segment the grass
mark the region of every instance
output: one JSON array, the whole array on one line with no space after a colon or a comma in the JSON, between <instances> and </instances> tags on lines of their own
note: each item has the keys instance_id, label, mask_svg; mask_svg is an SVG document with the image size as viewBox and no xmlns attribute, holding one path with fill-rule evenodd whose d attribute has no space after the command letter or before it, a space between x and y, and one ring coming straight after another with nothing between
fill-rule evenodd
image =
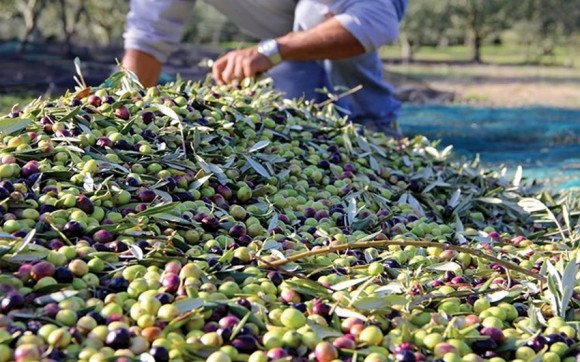
<instances>
[{"instance_id":1,"label":"grass","mask_svg":"<svg viewBox=\"0 0 580 362\"><path fill-rule=\"evenodd\" d=\"M5 94L0 94L0 116L4 115L11 111L12 107L17 104L21 107L23 107L33 100L39 96L30 92L17 92L9 95Z\"/></svg>"},{"instance_id":2,"label":"grass","mask_svg":"<svg viewBox=\"0 0 580 362\"><path fill-rule=\"evenodd\" d=\"M504 65L514 65L529 64L554 66L580 67L580 63L576 60L580 57L580 47L557 47L552 56L545 56L535 59L529 55L527 50L524 46L510 45L486 45L481 48L483 62L488 63ZM426 46L418 49L414 55L414 60L419 61L448 62L457 62L470 61L470 56L471 52L468 46L460 46L440 47ZM381 50L381 55L385 58L390 59L402 57L399 45L385 46Z\"/></svg>"}]
</instances>

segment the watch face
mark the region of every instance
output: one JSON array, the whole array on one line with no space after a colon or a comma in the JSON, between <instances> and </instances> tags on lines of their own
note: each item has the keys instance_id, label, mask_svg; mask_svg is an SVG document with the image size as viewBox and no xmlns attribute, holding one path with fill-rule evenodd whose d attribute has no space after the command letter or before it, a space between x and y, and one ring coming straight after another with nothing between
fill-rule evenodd
<instances>
[{"instance_id":1,"label":"watch face","mask_svg":"<svg viewBox=\"0 0 580 362\"><path fill-rule=\"evenodd\" d=\"M258 52L262 54L268 58L273 64L278 64L281 60L277 43L274 39L271 39L260 42L258 48Z\"/></svg>"}]
</instances>

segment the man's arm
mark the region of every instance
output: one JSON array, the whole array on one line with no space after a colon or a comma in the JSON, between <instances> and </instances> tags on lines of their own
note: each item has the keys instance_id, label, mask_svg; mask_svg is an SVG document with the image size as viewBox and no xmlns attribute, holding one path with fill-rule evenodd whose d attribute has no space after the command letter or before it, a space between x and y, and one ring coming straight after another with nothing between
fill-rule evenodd
<instances>
[{"instance_id":1,"label":"man's arm","mask_svg":"<svg viewBox=\"0 0 580 362\"><path fill-rule=\"evenodd\" d=\"M299 32L292 32L277 39L282 60L308 60L339 59L353 57L364 53L366 48L336 19L332 17L310 30ZM252 77L271 68L272 64L266 57L257 52L257 46L230 52L216 61L213 67L213 75L216 81L221 84L230 82L234 80L240 80L246 77Z\"/></svg>"},{"instance_id":2,"label":"man's arm","mask_svg":"<svg viewBox=\"0 0 580 362\"><path fill-rule=\"evenodd\" d=\"M404 8L400 12L391 0L362 0L351 3L346 9L337 9L341 12L329 18L317 26L305 31L290 33L277 39L282 60L306 60L339 59L352 57L377 49L383 45L396 40L399 30L399 24ZM254 76L269 69L273 66L267 58L258 53L256 46L230 52L215 62L213 69L213 76L218 83L228 83L232 81ZM407 0L400 0L403 4Z\"/></svg>"},{"instance_id":3,"label":"man's arm","mask_svg":"<svg viewBox=\"0 0 580 362\"><path fill-rule=\"evenodd\" d=\"M161 64L165 62L167 58L180 44L184 26L190 19L195 2L191 0L131 0L130 11L128 15L124 34L125 46L125 54L123 58L123 66L135 72L144 86L151 86L157 83L161 69Z\"/></svg>"},{"instance_id":4,"label":"man's arm","mask_svg":"<svg viewBox=\"0 0 580 362\"><path fill-rule=\"evenodd\" d=\"M123 66L132 71L137 75L142 85L146 87L150 87L155 85L159 78L162 64L156 58L149 54L136 49L126 49L122 62Z\"/></svg>"}]
</instances>

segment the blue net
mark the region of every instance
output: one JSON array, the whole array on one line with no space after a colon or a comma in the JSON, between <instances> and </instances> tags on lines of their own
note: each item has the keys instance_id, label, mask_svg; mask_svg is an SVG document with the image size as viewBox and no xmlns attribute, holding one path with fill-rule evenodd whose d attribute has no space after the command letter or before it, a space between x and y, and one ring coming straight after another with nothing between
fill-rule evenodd
<instances>
[{"instance_id":1,"label":"blue net","mask_svg":"<svg viewBox=\"0 0 580 362\"><path fill-rule=\"evenodd\" d=\"M455 105L425 105L405 104L399 121L406 136L421 134L433 140L440 139L443 146L453 145L455 154L472 160L479 153L482 162L489 167L496 167L503 163L514 170L520 163L524 169L524 176L539 179L555 189L580 188L580 110L542 107L514 108L490 108Z\"/></svg>"}]
</instances>

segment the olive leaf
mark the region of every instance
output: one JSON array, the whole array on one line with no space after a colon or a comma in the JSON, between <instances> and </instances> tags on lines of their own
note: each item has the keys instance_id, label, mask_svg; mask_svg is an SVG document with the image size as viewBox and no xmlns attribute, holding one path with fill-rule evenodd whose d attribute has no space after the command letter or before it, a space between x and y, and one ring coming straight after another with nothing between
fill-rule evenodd
<instances>
[{"instance_id":1,"label":"olive leaf","mask_svg":"<svg viewBox=\"0 0 580 362\"><path fill-rule=\"evenodd\" d=\"M56 292L50 294L35 298L33 303L40 305L45 305L51 303L58 303L71 297L76 295L80 292L79 291L73 290L66 290L62 291Z\"/></svg>"},{"instance_id":2,"label":"olive leaf","mask_svg":"<svg viewBox=\"0 0 580 362\"><path fill-rule=\"evenodd\" d=\"M339 337L343 335L344 334L335 329L320 325L311 320L308 320L307 323L308 327L315 333L317 337L321 339L325 339L329 337Z\"/></svg>"},{"instance_id":3,"label":"olive leaf","mask_svg":"<svg viewBox=\"0 0 580 362\"><path fill-rule=\"evenodd\" d=\"M339 291L344 290L367 281L368 280L372 278L372 276L367 276L365 277L358 278L352 279L348 279L344 281L338 283L330 287L335 291Z\"/></svg>"},{"instance_id":4,"label":"olive leaf","mask_svg":"<svg viewBox=\"0 0 580 362\"><path fill-rule=\"evenodd\" d=\"M294 279L292 280L287 280L286 283L292 288L298 292L304 294L323 299L327 298L330 294L326 288L319 284L313 281L305 279Z\"/></svg>"},{"instance_id":5,"label":"olive leaf","mask_svg":"<svg viewBox=\"0 0 580 362\"><path fill-rule=\"evenodd\" d=\"M171 211L177 207L179 203L175 202L170 202L172 203L165 204L161 204L147 209L141 212L140 212L136 215L137 217L150 216L158 214L167 213Z\"/></svg>"},{"instance_id":6,"label":"olive leaf","mask_svg":"<svg viewBox=\"0 0 580 362\"><path fill-rule=\"evenodd\" d=\"M204 306L205 305L205 301L203 299L199 298L186 298L188 299L183 299L175 302L173 305L176 307L180 314L183 314L200 308Z\"/></svg>"},{"instance_id":7,"label":"olive leaf","mask_svg":"<svg viewBox=\"0 0 580 362\"><path fill-rule=\"evenodd\" d=\"M28 127L33 121L31 119L21 118L11 119L13 118L6 118L4 119L0 119L0 134L9 135L17 132Z\"/></svg>"},{"instance_id":8,"label":"olive leaf","mask_svg":"<svg viewBox=\"0 0 580 362\"><path fill-rule=\"evenodd\" d=\"M36 233L36 229L32 229L32 230L28 232L28 233L22 241L18 248L15 250L12 256L12 259L27 247L33 239Z\"/></svg>"},{"instance_id":9,"label":"olive leaf","mask_svg":"<svg viewBox=\"0 0 580 362\"><path fill-rule=\"evenodd\" d=\"M134 257L138 260L142 260L144 256L143 250L137 245L135 244L129 244L129 248Z\"/></svg>"},{"instance_id":10,"label":"olive leaf","mask_svg":"<svg viewBox=\"0 0 580 362\"><path fill-rule=\"evenodd\" d=\"M278 222L279 218L278 214L276 213L271 219L268 226L268 232L271 233L273 229L277 227L278 226Z\"/></svg>"},{"instance_id":11,"label":"olive leaf","mask_svg":"<svg viewBox=\"0 0 580 362\"><path fill-rule=\"evenodd\" d=\"M244 155L244 156L251 168L252 168L260 175L265 178L270 178L270 174L269 173L265 168L252 158L250 156Z\"/></svg>"},{"instance_id":12,"label":"olive leaf","mask_svg":"<svg viewBox=\"0 0 580 362\"><path fill-rule=\"evenodd\" d=\"M213 174L209 173L211 174L207 175L195 180L190 186L190 189L198 189L206 183L213 175Z\"/></svg>"},{"instance_id":13,"label":"olive leaf","mask_svg":"<svg viewBox=\"0 0 580 362\"><path fill-rule=\"evenodd\" d=\"M395 305L405 305L408 301L408 297L401 295L396 295L392 294L392 295L383 296L379 297L366 297L360 298L353 303L352 306L359 310L363 311L376 310L380 310L389 308Z\"/></svg>"},{"instance_id":14,"label":"olive leaf","mask_svg":"<svg viewBox=\"0 0 580 362\"><path fill-rule=\"evenodd\" d=\"M255 152L266 147L270 144L270 141L268 140L261 140L248 149L249 154L250 153Z\"/></svg>"}]
</instances>

